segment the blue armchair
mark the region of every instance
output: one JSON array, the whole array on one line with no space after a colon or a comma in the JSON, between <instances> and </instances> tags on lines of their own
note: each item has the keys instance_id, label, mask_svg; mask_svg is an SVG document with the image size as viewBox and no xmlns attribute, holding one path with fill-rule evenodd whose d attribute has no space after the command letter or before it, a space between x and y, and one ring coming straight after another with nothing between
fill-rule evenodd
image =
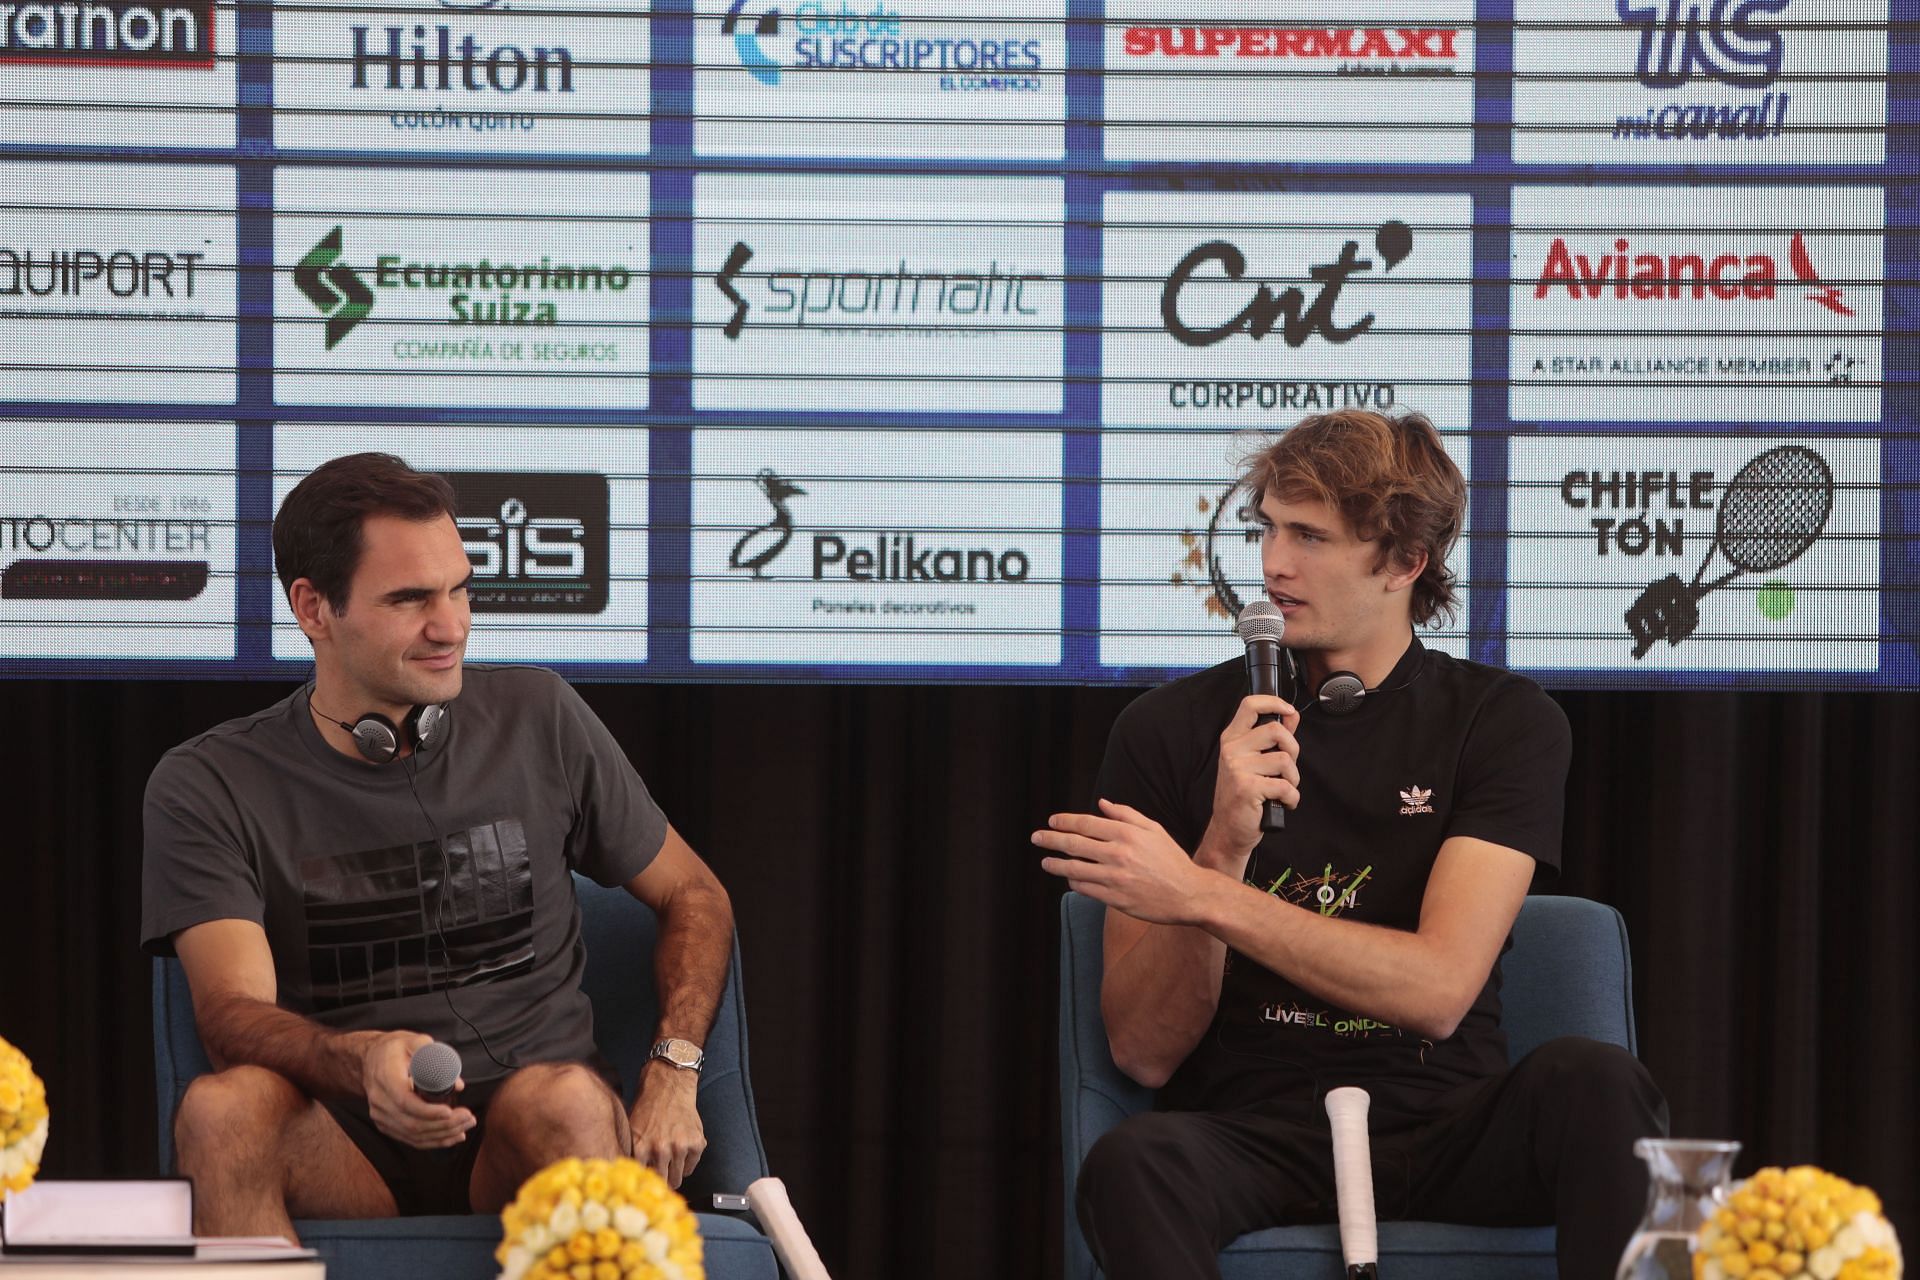
<instances>
[{"instance_id":1,"label":"blue armchair","mask_svg":"<svg viewBox=\"0 0 1920 1280\"><path fill-rule=\"evenodd\" d=\"M651 974L656 925L654 914L622 889L607 889L576 875L588 961L582 983L593 1004L598 1046L619 1071L629 1099L650 1048L657 1015ZM501 1235L498 1216L470 1215L361 1220L299 1220L294 1224L304 1243L322 1253L332 1280L490 1280L499 1272L492 1255ZM683 1190L696 1211L710 1204L712 1191L740 1192L768 1172L751 1090L737 937L727 984L706 1049L707 1059L698 1088L698 1105L710 1146ZM177 959L154 962L153 995L160 1166L169 1171L173 1163L172 1118L192 1079L212 1069L197 1035L187 980ZM770 1242L744 1217L700 1212L707 1275L719 1280L778 1280L777 1264Z\"/></svg>"},{"instance_id":2,"label":"blue armchair","mask_svg":"<svg viewBox=\"0 0 1920 1280\"><path fill-rule=\"evenodd\" d=\"M1528 897L1512 930L1512 947L1502 962L1503 1022L1514 1061L1548 1040L1574 1034L1637 1050L1631 999L1630 956L1623 920L1612 907L1575 897ZM1069 891L1062 899L1059 1041L1067 1280L1093 1280L1099 1273L1078 1228L1074 1202L1078 1171L1093 1142L1120 1121L1151 1106L1152 1093L1120 1072L1111 1059L1100 1012L1104 907L1093 899ZM1492 1228L1418 1222L1385 1222L1379 1232L1381 1271L1422 1280L1552 1280L1557 1274L1553 1228ZM1266 1229L1241 1236L1221 1253L1225 1280L1340 1280L1344 1273L1336 1227L1325 1225Z\"/></svg>"}]
</instances>

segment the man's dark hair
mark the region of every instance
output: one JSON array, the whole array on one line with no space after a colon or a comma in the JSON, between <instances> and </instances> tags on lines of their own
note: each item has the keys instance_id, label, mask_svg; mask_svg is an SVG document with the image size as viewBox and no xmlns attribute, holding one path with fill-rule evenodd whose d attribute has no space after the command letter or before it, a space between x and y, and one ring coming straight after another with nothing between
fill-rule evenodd
<instances>
[{"instance_id":1,"label":"man's dark hair","mask_svg":"<svg viewBox=\"0 0 1920 1280\"><path fill-rule=\"evenodd\" d=\"M272 541L276 570L284 592L298 579L306 577L337 614L346 612L350 585L364 550L363 525L368 516L391 516L425 523L454 513L455 497L451 484L440 476L414 470L398 457L377 451L339 457L326 463L301 480L284 500L272 524Z\"/></svg>"},{"instance_id":2,"label":"man's dark hair","mask_svg":"<svg viewBox=\"0 0 1920 1280\"><path fill-rule=\"evenodd\" d=\"M1306 418L1250 460L1244 482L1257 501L1272 493L1284 501L1320 501L1342 514L1360 539L1379 543L1375 569L1410 567L1425 551L1427 566L1412 586L1411 619L1418 625L1457 613L1456 582L1445 561L1463 526L1467 504L1467 483L1443 446L1439 432L1427 417L1416 412L1393 417L1365 410L1341 410Z\"/></svg>"}]
</instances>

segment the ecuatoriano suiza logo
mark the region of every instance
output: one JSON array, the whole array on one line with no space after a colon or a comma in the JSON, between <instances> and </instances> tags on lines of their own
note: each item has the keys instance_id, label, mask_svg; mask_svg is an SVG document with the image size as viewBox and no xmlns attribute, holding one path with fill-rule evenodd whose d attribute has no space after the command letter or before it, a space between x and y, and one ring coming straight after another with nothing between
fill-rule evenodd
<instances>
[{"instance_id":1,"label":"ecuatoriano suiza logo","mask_svg":"<svg viewBox=\"0 0 1920 1280\"><path fill-rule=\"evenodd\" d=\"M610 264L557 262L548 254L534 261L497 260L487 255L469 260L426 259L395 253L374 254L371 284L342 259L346 256L343 228L336 225L301 260L292 273L295 285L325 319L325 349L332 350L371 312L378 294L396 291L444 296L448 314L442 323L452 326L557 327L561 322L561 307L580 294L625 293L640 273L618 262ZM435 323L433 317L414 314L407 319Z\"/></svg>"}]
</instances>

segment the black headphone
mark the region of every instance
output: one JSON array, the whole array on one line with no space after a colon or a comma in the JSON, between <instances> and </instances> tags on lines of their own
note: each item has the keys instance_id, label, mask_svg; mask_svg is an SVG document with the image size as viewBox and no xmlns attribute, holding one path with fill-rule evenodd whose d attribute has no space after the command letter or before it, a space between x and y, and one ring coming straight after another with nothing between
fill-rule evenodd
<instances>
[{"instance_id":1,"label":"black headphone","mask_svg":"<svg viewBox=\"0 0 1920 1280\"><path fill-rule=\"evenodd\" d=\"M1328 715L1338 717L1345 716L1357 711L1368 695L1396 691L1408 687L1424 673L1426 656L1423 650L1415 670L1399 684L1377 686L1369 690L1357 673L1344 670L1332 672L1320 682L1309 705L1317 705ZM1290 649L1286 653L1293 684L1297 690L1302 672Z\"/></svg>"},{"instance_id":2,"label":"black headphone","mask_svg":"<svg viewBox=\"0 0 1920 1280\"><path fill-rule=\"evenodd\" d=\"M428 751L444 734L448 704L421 704L413 707L399 726L379 712L367 712L354 722L339 720L314 707L315 713L348 732L362 757L375 764L386 764L397 758L403 741L414 751Z\"/></svg>"}]
</instances>

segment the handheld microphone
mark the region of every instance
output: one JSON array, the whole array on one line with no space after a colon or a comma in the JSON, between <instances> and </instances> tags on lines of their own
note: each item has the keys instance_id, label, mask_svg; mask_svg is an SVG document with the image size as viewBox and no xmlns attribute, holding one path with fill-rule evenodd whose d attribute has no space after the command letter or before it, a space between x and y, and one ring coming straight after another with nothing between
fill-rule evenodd
<instances>
[{"instance_id":1,"label":"handheld microphone","mask_svg":"<svg viewBox=\"0 0 1920 1280\"><path fill-rule=\"evenodd\" d=\"M442 1042L432 1041L416 1050L409 1062L409 1080L417 1096L431 1104L450 1104L455 1092L454 1087L462 1073L462 1060L456 1049Z\"/></svg>"},{"instance_id":2,"label":"handheld microphone","mask_svg":"<svg viewBox=\"0 0 1920 1280\"><path fill-rule=\"evenodd\" d=\"M1251 600L1239 612L1235 630L1246 646L1249 693L1281 697L1281 645L1285 622L1283 613L1266 598ZM1282 831L1285 826L1285 807L1279 800L1267 800L1264 805L1262 831ZM1256 726L1280 719L1276 714L1263 714L1256 717Z\"/></svg>"},{"instance_id":3,"label":"handheld microphone","mask_svg":"<svg viewBox=\"0 0 1920 1280\"><path fill-rule=\"evenodd\" d=\"M1329 1090L1324 1101L1331 1125L1338 1223L1347 1280L1377 1280L1378 1247L1374 1195L1367 1122L1370 1096L1364 1089L1349 1086Z\"/></svg>"}]
</instances>

